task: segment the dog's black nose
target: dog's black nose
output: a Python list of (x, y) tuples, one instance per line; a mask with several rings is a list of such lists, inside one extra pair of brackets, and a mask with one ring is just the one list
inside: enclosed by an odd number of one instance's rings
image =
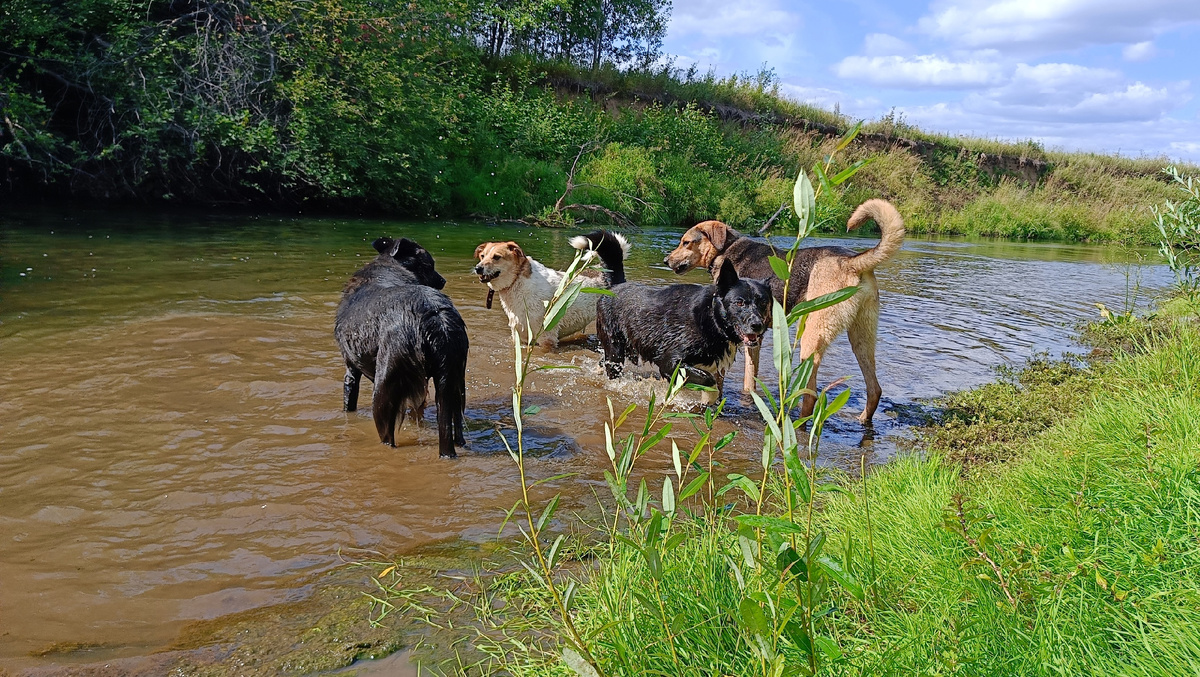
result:
[(750, 328), (753, 333), (759, 334), (763, 332), (764, 326), (762, 323), (753, 323)]
[(476, 265), (474, 268), (474, 272), (477, 274), (483, 274), (483, 270), (481, 265)]
[(669, 261), (669, 255), (664, 257), (663, 262), (664, 264), (669, 266), (671, 265)]

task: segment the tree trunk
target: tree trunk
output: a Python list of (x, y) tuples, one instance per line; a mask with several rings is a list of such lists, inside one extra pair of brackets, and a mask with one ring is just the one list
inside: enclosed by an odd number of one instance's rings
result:
[(608, 3), (601, 0), (598, 13), (592, 47), (592, 69), (593, 73), (599, 70), (608, 20)]
[(594, 74), (598, 70), (603, 49), (604, 23), (603, 20), (601, 24), (597, 29), (596, 35), (594, 40), (592, 52), (592, 70)]
[(488, 49), (488, 54), (491, 60), (497, 60), (501, 55), (505, 39), (505, 20), (498, 17), (492, 26)]

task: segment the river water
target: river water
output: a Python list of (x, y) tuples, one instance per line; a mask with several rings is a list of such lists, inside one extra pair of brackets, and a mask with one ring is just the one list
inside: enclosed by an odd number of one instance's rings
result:
[[(481, 241), (514, 239), (541, 262), (561, 267), (572, 257), (566, 233), (462, 223), (419, 223), (358, 219), (161, 215), (95, 212), (0, 214), (0, 667), (20, 670), (54, 663), (32, 655), (52, 645), (104, 646), (108, 656), (137, 656), (166, 647), (187, 623), (295, 599), (297, 577), (337, 566), (346, 550), (411, 553), (433, 544), (491, 539), (518, 494), (517, 474), (496, 431), (511, 425), (511, 345), (503, 311), (484, 309), (486, 291), (470, 273), (472, 252)], [(1036, 351), (1068, 352), (1074, 324), (1096, 316), (1094, 301), (1121, 310), (1130, 284), (1139, 280), (1144, 296), (1170, 283), (1166, 269), (1138, 263), (1154, 255), (1092, 246), (909, 239), (897, 257), (878, 271), (883, 298), (878, 357), (884, 399), (871, 432), (851, 418), (861, 403), (861, 375), (843, 337), (822, 363), (821, 383), (846, 375), (855, 394), (823, 446), (824, 461), (849, 467), (886, 461), (928, 397), (990, 381), (997, 365), (1022, 362)], [(345, 278), (374, 254), (369, 242), (383, 234), (412, 237), (431, 250), (470, 331), (466, 448), (455, 461), (438, 459), (433, 406), (419, 430), (410, 423), (398, 432), (396, 450), (379, 445), (367, 406), (354, 415), (340, 412), (342, 364), (332, 337), (332, 316)], [(540, 488), (562, 492), (573, 507), (586, 507), (603, 488), (605, 397), (619, 405), (642, 398), (657, 382), (629, 377), (609, 384), (598, 369), (593, 345), (583, 340), (537, 356), (539, 363), (574, 364), (579, 370), (543, 372), (534, 379), (526, 402), (542, 407), (527, 423), (534, 477), (579, 473)], [(730, 468), (751, 467), (760, 454), (762, 430), (750, 405), (739, 398), (741, 359), (728, 380), (731, 405), (718, 427), (742, 431), (720, 459)], [(676, 229), (633, 232), (629, 279), (679, 282), (660, 262), (680, 233)], [(646, 456), (645, 471), (659, 475), (671, 467), (668, 445)], [(821, 242), (868, 248), (873, 240), (822, 238)], [(704, 283), (704, 273), (692, 272), (685, 280)]]

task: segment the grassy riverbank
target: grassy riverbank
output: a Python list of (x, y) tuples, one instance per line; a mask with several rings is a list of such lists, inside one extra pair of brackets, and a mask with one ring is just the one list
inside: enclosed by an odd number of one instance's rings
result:
[[(748, 230), (763, 223), (790, 199), (794, 178), (829, 153), (855, 119), (784, 97), (772, 70), (723, 77), (655, 65), (669, 9), (660, 0), (605, 2), (603, 11), (575, 11), (571, 2), (511, 6), (474, 0), (404, 2), (251, 0), (132, 7), (123, 0), (89, 0), (87, 12), (66, 11), (50, 3), (30, 3), (0, 17), (0, 105), (6, 112), (0, 131), (0, 191), (7, 199), (244, 205), (460, 218), (513, 219), (542, 216), (557, 202), (597, 205), (623, 213), (637, 224), (681, 225), (716, 217)], [(817, 210), (823, 230), (841, 230), (850, 209), (871, 196), (894, 200), (913, 232), (1037, 239), (1139, 243), (1156, 241), (1149, 204), (1161, 204), (1172, 190), (1160, 171), (1167, 158), (1136, 159), (1047, 150), (1038, 143), (955, 137), (915, 128), (898, 115), (868, 122), (831, 171), (871, 159), (851, 181), (823, 194)], [(596, 210), (565, 210), (566, 217), (583, 218)]]
[[(833, 585), (821, 615), (822, 638), (816, 644), (824, 674), (1134, 674), (1188, 674), (1200, 659), (1200, 550), (1196, 540), (1200, 519), (1200, 335), (1189, 320), (1159, 318), (1156, 327), (1144, 322), (1100, 329), (1104, 338), (1138, 348), (1089, 365), (1057, 366), (1036, 363), (1008, 384), (983, 387), (982, 394), (1009, 387), (1021, 410), (1054, 412), (1043, 422), (1030, 421), (1001, 398), (978, 398), (974, 416), (959, 424), (959, 452), (909, 456), (874, 470), (865, 482), (837, 479), (839, 490), (825, 492), (814, 520), (827, 534), (825, 552), (861, 583), (862, 590)], [(708, 511), (697, 517), (678, 517), (671, 531), (682, 535), (676, 548), (662, 553), (660, 574), (654, 576), (639, 545), (622, 539), (580, 551), (573, 618), (605, 674), (765, 675), (755, 636), (746, 621), (745, 599), (780, 602), (780, 573), (768, 567), (756, 571), (746, 550), (757, 547)], [(476, 667), (481, 673), (500, 668), (519, 675), (571, 675), (559, 654), (562, 640), (546, 589), (522, 571), (494, 579), (474, 598), (483, 630), (474, 643), (491, 656)], [(789, 666), (805, 664), (806, 648), (786, 631), (775, 634), (773, 647)], [(634, 592), (659, 594), (666, 617), (649, 610)], [(969, 434), (1009, 427), (1000, 456), (991, 435)], [(927, 445), (945, 448), (950, 432), (933, 430)], [(764, 622), (777, 617), (767, 605)]]

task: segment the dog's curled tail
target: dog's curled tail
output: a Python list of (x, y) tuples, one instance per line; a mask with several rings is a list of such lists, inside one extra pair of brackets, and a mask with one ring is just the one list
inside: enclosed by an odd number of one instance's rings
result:
[(569, 241), (573, 247), (582, 251), (594, 251), (607, 271), (606, 276), (607, 286), (612, 287), (625, 281), (624, 260), (629, 255), (629, 243), (622, 235), (604, 230), (596, 230), (589, 234), (574, 237)]
[(852, 230), (870, 218), (880, 225), (881, 233), (881, 240), (875, 247), (847, 260), (846, 266), (859, 273), (873, 269), (885, 262), (899, 250), (904, 239), (905, 229), (903, 219), (893, 205), (883, 199), (871, 199), (860, 205), (853, 213), (847, 222), (847, 230)]

